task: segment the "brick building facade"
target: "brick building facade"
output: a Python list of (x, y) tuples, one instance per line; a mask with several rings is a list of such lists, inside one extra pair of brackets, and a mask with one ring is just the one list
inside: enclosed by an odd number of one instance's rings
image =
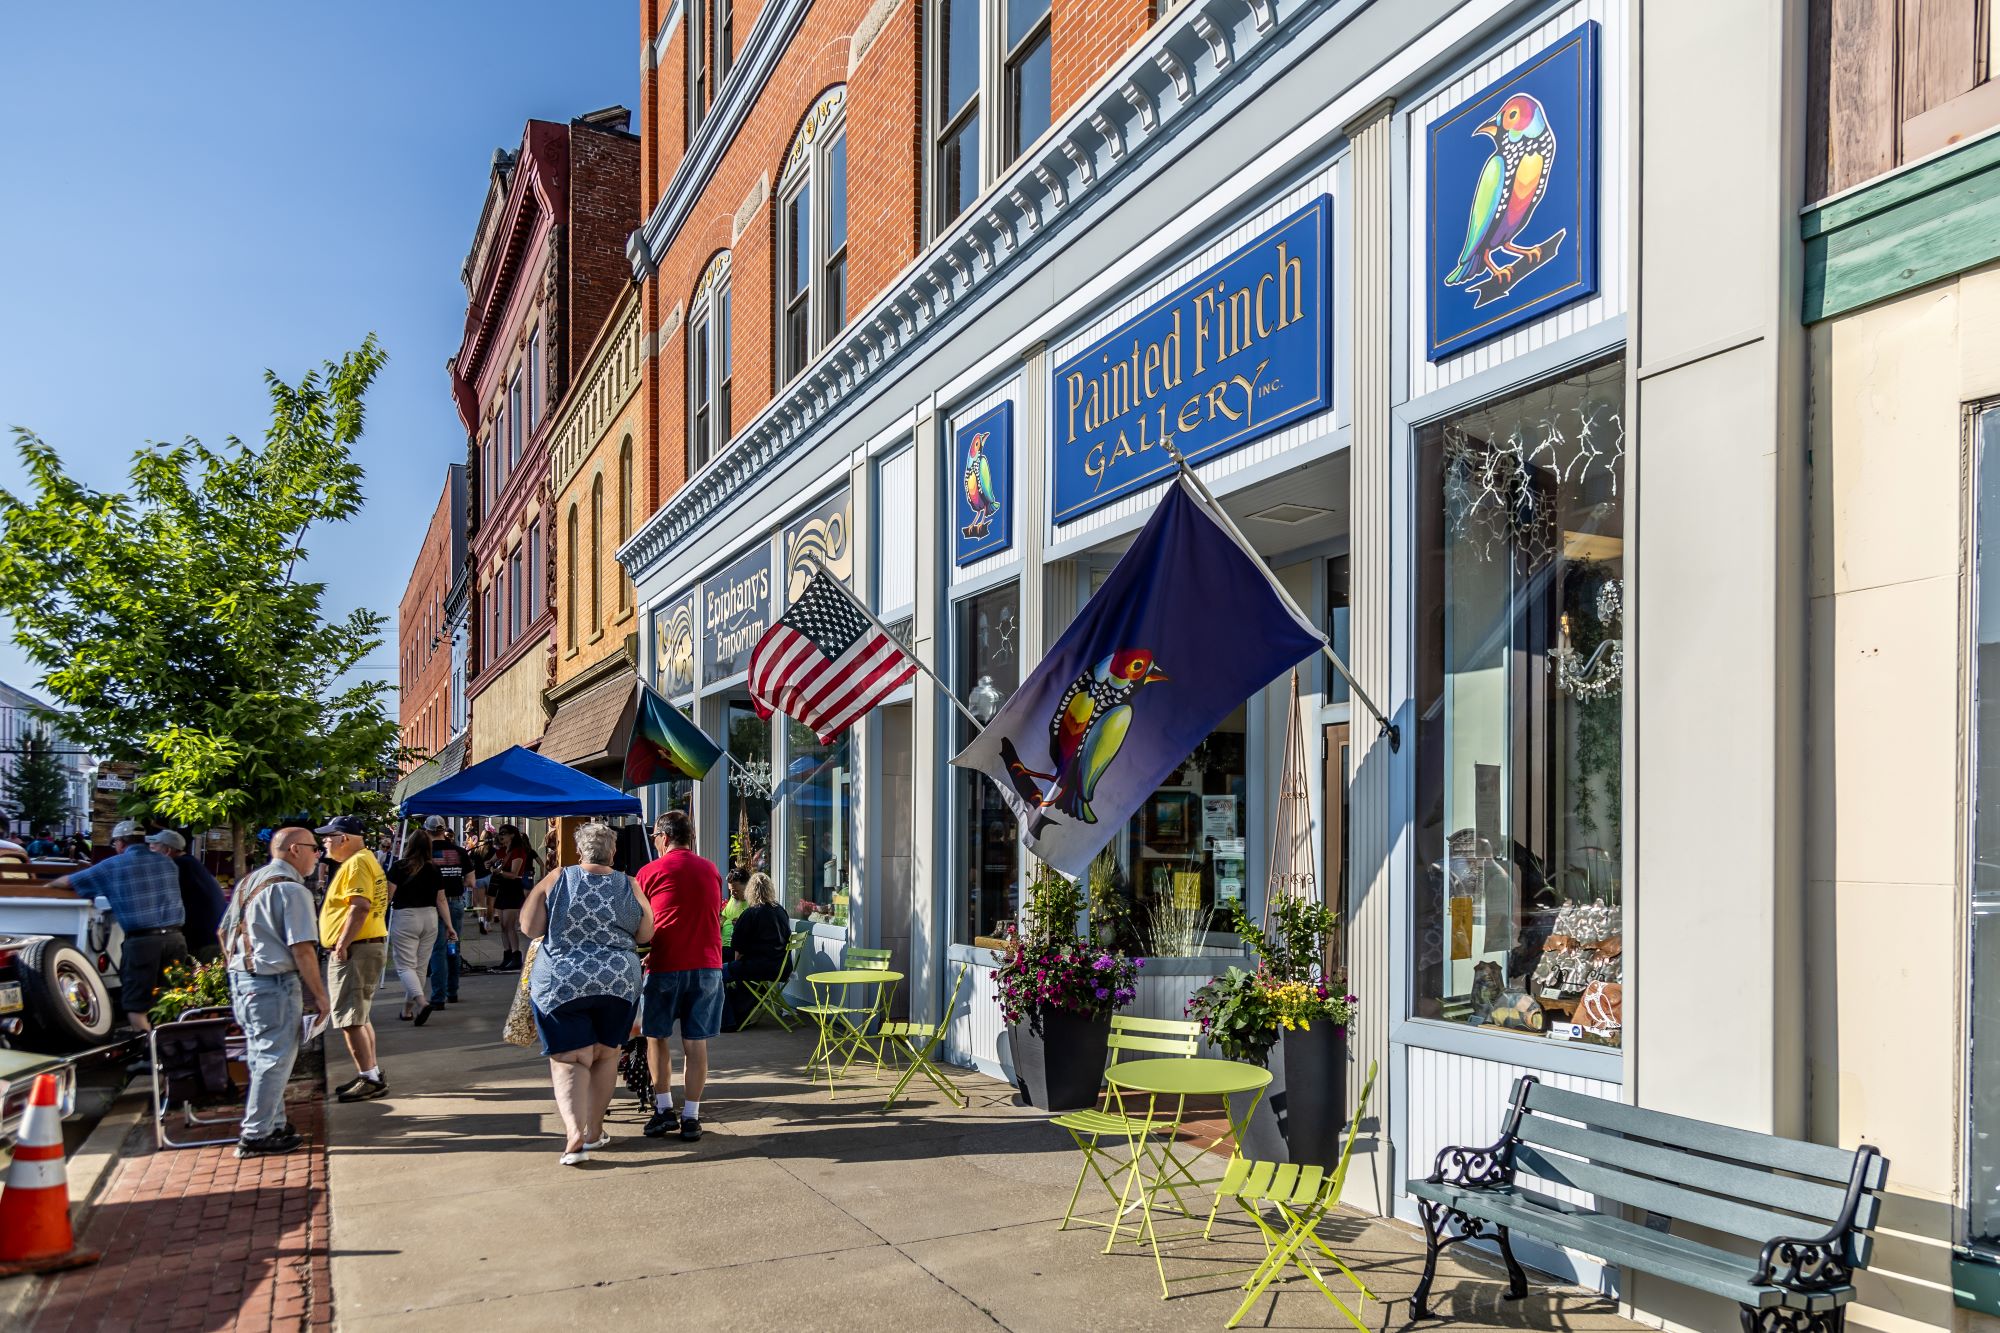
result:
[(611, 108), (564, 123), (528, 121), (519, 150), (496, 152), (479, 226), (461, 274), (468, 300), (463, 341), (450, 366), (453, 391), (467, 434), (470, 564), (467, 688), (471, 717), (467, 762), (489, 757), (512, 745), (538, 745), (548, 719), (543, 693), (555, 681), (553, 497), (549, 487), (548, 445), (554, 413), (586, 348), (632, 281), (622, 253), (633, 219), (640, 146), (624, 108)]
[(399, 719), (402, 744), (414, 752), (403, 768), (407, 771), (439, 751), (452, 736), (451, 699), (451, 636), (446, 614), (447, 593), (465, 556), (464, 464), (447, 466), (446, 481), (416, 556), (399, 611)]

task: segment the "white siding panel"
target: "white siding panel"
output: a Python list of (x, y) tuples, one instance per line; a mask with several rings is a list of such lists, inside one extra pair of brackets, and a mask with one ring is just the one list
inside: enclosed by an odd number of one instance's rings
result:
[[(1113, 328), (1126, 321), (1322, 195), (1334, 196), (1336, 169), (1330, 165), (1300, 183), (1189, 258), (1058, 343), (1049, 359), (1052, 369)], [(1337, 400), (1330, 408), (1236, 450), (1198, 465), (1196, 471), (1220, 495), (1234, 489), (1227, 479), (1322, 437), (1334, 428), (1340, 406)], [(1115, 526), (1131, 516), (1148, 512), (1155, 506), (1165, 484), (1166, 478), (1053, 530), (1052, 543)], [(1335, 309), (1345, 275), (1330, 268)], [(1333, 309), (1328, 310), (1329, 328), (1338, 331)], [(1336, 361), (1346, 353), (1337, 345), (1332, 351)], [(1046, 469), (1051, 459), (1036, 460)]]
[[(1406, 1176), (1420, 1177), (1429, 1173), (1439, 1150), (1447, 1146), (1486, 1146), (1497, 1138), (1516, 1077), (1529, 1073), (1548, 1086), (1613, 1100), (1621, 1098), (1618, 1084), (1537, 1069), (1531, 1066), (1482, 1059), (1410, 1046), (1407, 1050), (1408, 1143)], [(1592, 1207), (1592, 1197), (1566, 1186), (1540, 1182), (1536, 1187), (1556, 1196)]]
[(880, 464), (875, 514), (878, 583), (876, 607), (880, 610), (892, 610), (913, 605), (916, 594), (916, 551), (914, 516), (916, 512), (915, 450), (906, 448)]
[[(1628, 197), (1625, 141), (1625, 47), (1624, 6), (1609, 0), (1578, 0), (1413, 107), (1406, 117), (1409, 191), (1408, 235), (1411, 398), (1418, 398), (1623, 313), (1626, 307), (1624, 200)], [(1425, 222), (1428, 210), (1426, 161), (1428, 125), (1590, 20), (1600, 23), (1598, 59), (1598, 293), (1590, 299), (1563, 308), (1434, 364), (1427, 361), (1428, 292)]]
[(961, 469), (957, 456), (956, 429), (1004, 402), (1014, 403), (1015, 437), (1013, 444), (1012, 513), (1005, 517), (1012, 526), (1013, 542), (1005, 549), (961, 567), (953, 566), (952, 580), (955, 587), (1018, 562), (1021, 557), (1021, 498), (1029, 493), (1022, 480), (1023, 469), (1039, 462), (1023, 444), (1036, 435), (1023, 423), (1022, 381), (1018, 375), (999, 388), (952, 411), (944, 440), (951, 462), (947, 469), (943, 512), (948, 516), (956, 513), (957, 488), (961, 485)]
[[(992, 1076), (1003, 1077), (1000, 1063), (1001, 1023), (995, 983), (996, 968), (975, 963), (951, 1017), (944, 1047), (944, 1059), (956, 1065), (974, 1067)], [(954, 975), (958, 962), (950, 963)]]

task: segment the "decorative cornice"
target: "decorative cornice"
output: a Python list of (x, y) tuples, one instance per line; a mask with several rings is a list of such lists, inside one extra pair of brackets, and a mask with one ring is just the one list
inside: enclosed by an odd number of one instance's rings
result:
[[(709, 114), (701, 124), (643, 230), (648, 264), (656, 267), (714, 174), (726, 152), (754, 106), (757, 95), (767, 85), (785, 49), (810, 8), (810, 0), (768, 0), (759, 11), (742, 51), (717, 91)], [(645, 278), (635, 257), (634, 275)], [(680, 7), (677, 3), (668, 23), (678, 18)], [(663, 27), (662, 42), (671, 31)]]
[(561, 403), (552, 429), (550, 455), (552, 492), (559, 493), (567, 486), (640, 383), (642, 305), (634, 290), (625, 297), (623, 313), (602, 332), (576, 379), (573, 391)]
[[(954, 313), (1052, 236), (1063, 233), (1087, 202), (1169, 139), (1220, 91), (1247, 77), (1266, 51), (1337, 0), (1307, 0), (1281, 13), (1270, 0), (1194, 0), (1162, 18), (1150, 37), (1012, 168), (848, 325), (726, 447), (646, 521), (616, 556), (636, 580), (741, 491), (814, 436), (816, 427), (888, 366), (953, 322)], [(669, 238), (650, 221), (646, 230), (656, 259)], [(788, 7), (792, 0), (773, 0), (763, 15)]]

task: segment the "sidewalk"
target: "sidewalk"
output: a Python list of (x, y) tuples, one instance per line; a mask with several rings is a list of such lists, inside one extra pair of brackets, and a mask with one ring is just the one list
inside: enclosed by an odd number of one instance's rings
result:
[[(498, 1040), (512, 975), (466, 977), (463, 999), (419, 1031), (396, 1021), (393, 996), (377, 1008), (389, 1098), (329, 1108), (335, 1300), (341, 1329), (503, 1330), (603, 1324), (802, 1329), (1220, 1329), (1241, 1298), (1225, 1269), (1254, 1263), (1262, 1248), (1246, 1222), (1217, 1223), (1215, 1244), (1178, 1244), (1166, 1261), (1177, 1299), (1162, 1302), (1151, 1255), (1128, 1245), (1105, 1257), (1102, 1229), (1056, 1231), (1079, 1160), (1068, 1138), (1037, 1113), (1011, 1105), (1011, 1088), (972, 1074), (959, 1075), (973, 1105), (958, 1112), (934, 1094), (880, 1115), (885, 1088), (830, 1098), (802, 1080), (810, 1036), (763, 1029), (716, 1039), (701, 1144), (642, 1138), (643, 1113), (621, 1089), (609, 1121), (615, 1144), (582, 1169), (558, 1166), (561, 1141), (544, 1059)], [(1433, 1296), (1450, 1329), (1634, 1330), (1601, 1298), (1537, 1281), (1525, 1302), (1502, 1302), (1503, 1281), (1446, 1260)], [(1362, 1311), (1371, 1329), (1400, 1329), (1421, 1264), (1421, 1243), (1409, 1229), (1356, 1215), (1327, 1225), (1326, 1234), (1384, 1300)], [(1253, 1307), (1243, 1328), (1348, 1328), (1312, 1286), (1297, 1278)], [(334, 1054), (333, 1082), (349, 1072)]]

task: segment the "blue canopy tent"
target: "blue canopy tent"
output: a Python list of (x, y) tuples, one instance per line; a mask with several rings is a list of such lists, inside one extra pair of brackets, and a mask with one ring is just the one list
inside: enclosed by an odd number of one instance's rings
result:
[(518, 745), (413, 794), (398, 809), (403, 817), (438, 815), (450, 817), (504, 816), (527, 818), (641, 813), (640, 799)]

